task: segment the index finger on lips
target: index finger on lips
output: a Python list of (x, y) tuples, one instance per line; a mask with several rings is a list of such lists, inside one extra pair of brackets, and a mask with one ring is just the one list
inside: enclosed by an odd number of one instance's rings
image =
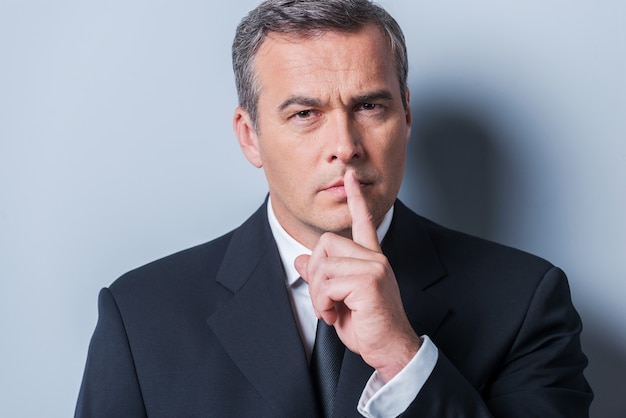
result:
[(344, 176), (344, 186), (347, 198), (347, 203), (352, 219), (352, 238), (354, 242), (373, 251), (380, 252), (380, 247), (373, 219), (362, 192), (361, 187), (354, 171), (349, 169)]

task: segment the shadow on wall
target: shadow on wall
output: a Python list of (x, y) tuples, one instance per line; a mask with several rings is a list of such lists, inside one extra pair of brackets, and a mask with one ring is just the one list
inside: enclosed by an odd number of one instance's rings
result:
[(438, 105), (431, 108), (423, 107), (413, 114), (412, 136), (408, 146), (409, 162), (406, 172), (402, 198), (408, 205), (419, 210), (422, 214), (449, 227), (486, 238), (493, 236), (498, 204), (497, 188), (496, 181), (499, 170), (496, 166), (501, 159), (496, 153), (496, 140), (485, 125), (470, 113), (448, 107)]
[[(506, 142), (511, 138), (497, 137), (491, 127), (489, 115), (462, 106), (423, 102), (413, 109), (413, 130), (408, 152), (408, 163), (400, 196), (403, 201), (423, 215), (443, 225), (475, 235), (495, 240), (510, 233), (515, 235), (514, 219), (505, 219), (506, 214), (502, 207), (503, 199), (507, 199), (507, 184), (526, 184)], [(609, 339), (613, 330), (602, 329), (601, 321), (593, 322), (593, 318), (583, 315), (585, 330), (583, 337), (583, 346), (590, 362), (585, 374), (596, 394), (591, 409), (591, 418), (626, 418), (626, 398), (623, 393), (626, 380), (626, 355), (616, 348), (616, 342)]]

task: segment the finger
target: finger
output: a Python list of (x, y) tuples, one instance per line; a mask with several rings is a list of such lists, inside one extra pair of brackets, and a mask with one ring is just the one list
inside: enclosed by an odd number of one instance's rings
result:
[(317, 318), (324, 320), (327, 324), (332, 325), (341, 320), (340, 310), (353, 314), (360, 312), (366, 312), (377, 306), (380, 307), (380, 296), (372, 293), (374, 286), (364, 288), (363, 283), (364, 276), (360, 274), (340, 277), (323, 282), (316, 293), (311, 293), (311, 299), (316, 311)]
[[(342, 256), (338, 257), (330, 256), (322, 260), (316, 265), (315, 270), (308, 270), (308, 275), (307, 282), (310, 284), (317, 281), (332, 280), (343, 277), (355, 275), (356, 276), (362, 275), (384, 276), (388, 274), (386, 266), (387, 258), (381, 254), (372, 254), (372, 251), (359, 247), (360, 252), (371, 257), (370, 258)], [(308, 263), (312, 263), (312, 258)]]
[(348, 170), (344, 177), (344, 186), (347, 198), (348, 207), (352, 218), (352, 238), (354, 242), (373, 251), (379, 252), (381, 251), (372, 216), (367, 206), (367, 203), (362, 193), (360, 185), (353, 170)]
[[(322, 318), (329, 324), (333, 324), (338, 314), (337, 309), (349, 292), (356, 291), (360, 294), (364, 294), (363, 291), (370, 291), (383, 288), (368, 279), (374, 279), (385, 275), (386, 270), (380, 261), (348, 258), (342, 257), (325, 257), (314, 269), (306, 271), (306, 279), (312, 303), (318, 318)], [(344, 289), (344, 291), (334, 291), (341, 282), (345, 284), (337, 289)], [(362, 251), (372, 252), (359, 247)], [(313, 260), (309, 259), (309, 265)], [(358, 289), (363, 287), (367, 289)]]

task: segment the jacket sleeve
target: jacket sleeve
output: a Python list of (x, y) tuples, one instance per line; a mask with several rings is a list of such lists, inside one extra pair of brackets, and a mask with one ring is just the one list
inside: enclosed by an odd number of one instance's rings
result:
[(402, 416), (407, 417), (475, 417), (520, 418), (525, 417), (560, 418), (588, 417), (593, 394), (583, 375), (587, 360), (581, 349), (580, 343), (581, 321), (571, 302), (570, 293), (565, 275), (559, 268), (552, 268), (546, 273), (536, 289), (527, 309), (526, 315), (515, 340), (497, 373), (478, 389), (472, 386), (440, 351), (437, 365), (420, 392)]
[(105, 288), (99, 293), (99, 319), (90, 344), (86, 365), (75, 412), (75, 418), (99, 417), (116, 418), (138, 418), (147, 416), (144, 406), (131, 352), (123, 322), (117, 305), (110, 291)]

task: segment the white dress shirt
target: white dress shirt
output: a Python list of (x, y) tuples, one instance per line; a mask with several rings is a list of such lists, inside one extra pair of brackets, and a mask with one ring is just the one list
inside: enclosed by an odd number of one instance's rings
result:
[[(372, 374), (363, 391), (357, 407), (359, 412), (364, 416), (371, 418), (394, 417), (402, 413), (417, 395), (434, 368), (438, 357), (438, 349), (427, 336), (422, 336), (423, 344), (414, 357), (395, 377), (388, 382), (384, 381), (376, 371)], [(268, 202), (268, 218), (272, 233), (277, 245), (286, 276), (286, 283), (297, 325), (309, 360), (313, 349), (316, 332), (317, 320), (308, 291), (308, 284), (301, 278), (294, 265), (295, 258), (302, 254), (311, 254), (311, 250), (302, 245), (287, 233), (277, 220), (272, 207), (270, 198)], [(378, 241), (381, 242), (388, 230), (393, 216), (393, 206), (386, 214), (377, 230)]]

